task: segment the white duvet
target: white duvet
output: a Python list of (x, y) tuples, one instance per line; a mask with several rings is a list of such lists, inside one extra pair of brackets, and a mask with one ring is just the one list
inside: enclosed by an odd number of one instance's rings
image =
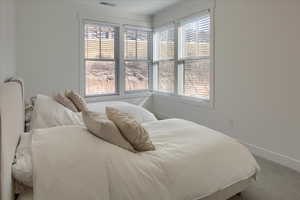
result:
[(58, 127), (34, 131), (32, 148), (33, 152), (33, 167), (34, 199), (41, 200), (148, 200), (192, 200), (204, 197), (256, 174), (259, 168), (255, 160), (246, 148), (231, 138), (212, 130), (188, 121), (176, 119), (171, 119), (142, 124), (150, 132), (151, 138), (156, 147), (156, 151), (140, 153), (135, 154), (105, 142), (88, 133), (86, 129), (78, 126)]

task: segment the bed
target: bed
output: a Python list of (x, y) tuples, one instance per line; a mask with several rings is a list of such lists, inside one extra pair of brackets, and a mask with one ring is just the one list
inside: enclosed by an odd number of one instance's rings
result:
[[(126, 199), (130, 200), (141, 199), (167, 199), (189, 200), (204, 199), (225, 200), (246, 189), (255, 178), (259, 169), (255, 160), (248, 150), (236, 141), (220, 133), (188, 121), (177, 119), (171, 119), (155, 122), (150, 122), (143, 125), (149, 131), (152, 139), (157, 147), (157, 151), (140, 154), (135, 154), (121, 150), (110, 144), (97, 140), (90, 134), (86, 134), (86, 128), (77, 126), (59, 127), (37, 131), (33, 138), (34, 192), (29, 191), (19, 196), (18, 200), (77, 199)], [(24, 129), (22, 87), (19, 83), (12, 82), (1, 85), (0, 91), (1, 125), (1, 200), (14, 200), (13, 183), (11, 173), (11, 166), (19, 137)], [(60, 161), (64, 159), (68, 157), (68, 161)], [(69, 144), (65, 145), (67, 140)]]

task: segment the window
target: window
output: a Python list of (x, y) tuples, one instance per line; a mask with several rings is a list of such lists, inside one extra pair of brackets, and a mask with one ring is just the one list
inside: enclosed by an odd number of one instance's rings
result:
[(157, 70), (157, 74), (154, 74), (154, 76), (157, 76), (157, 86), (153, 88), (161, 92), (172, 93), (174, 92), (175, 80), (175, 27), (173, 26), (166, 26), (168, 27), (164, 27), (160, 30), (156, 31), (154, 37), (155, 49), (154, 66)]
[(149, 48), (150, 45), (152, 40), (150, 31), (142, 30), (131, 28), (126, 28), (124, 32), (124, 48), (125, 72), (125, 87), (126, 91), (132, 91), (145, 90), (149, 88), (149, 67), (151, 63), (151, 60)]
[(210, 26), (210, 16), (208, 12), (200, 16), (185, 20), (180, 23), (179, 30), (179, 46), (182, 48), (179, 48), (179, 58), (181, 65), (183, 68), (181, 75), (179, 72), (179, 79), (182, 79), (182, 85), (178, 85), (180, 86), (182, 95), (187, 96), (195, 97), (208, 100), (210, 99), (210, 39), (211, 35)]
[(113, 26), (108, 25), (96, 24), (89, 23), (84, 25), (84, 31), (85, 53), (84, 57), (85, 71), (85, 95), (88, 96), (108, 94), (117, 94), (117, 72), (116, 68), (117, 64), (115, 49), (117, 42), (117, 28)]
[(178, 95), (202, 99), (207, 101), (211, 99), (211, 85), (212, 81), (211, 56), (211, 38), (212, 34), (211, 27), (211, 16), (209, 10), (199, 15), (179, 21), (173, 25), (162, 27), (154, 32), (154, 62), (153, 71), (154, 89), (160, 92), (173, 93)]

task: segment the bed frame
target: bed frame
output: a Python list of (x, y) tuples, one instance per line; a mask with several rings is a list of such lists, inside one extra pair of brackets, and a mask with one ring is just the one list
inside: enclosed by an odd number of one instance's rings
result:
[[(14, 158), (16, 147), (18, 143), (20, 135), (24, 129), (24, 108), (23, 89), (23, 85), (21, 81), (7, 82), (9, 83), (0, 84), (0, 123), (1, 139), (0, 137), (1, 145), (1, 172), (0, 177), (1, 179), (0, 200), (14, 200), (15, 197), (13, 188), (13, 181), (12, 177), (11, 168)], [(201, 198), (201, 200), (225, 200), (245, 190), (249, 185), (254, 178), (256, 174), (244, 180), (230, 186), (208, 196)]]
[(14, 158), (16, 147), (18, 143), (20, 135), (24, 130), (24, 109), (23, 90), (23, 86), (21, 81), (12, 81), (6, 83), (0, 84), (0, 126), (1, 136), (0, 140), (1, 144), (1, 153), (0, 155), (1, 159), (1, 163), (0, 167), (1, 171), (0, 175), (1, 181), (1, 187), (0, 192), (1, 196), (1, 200), (14, 200), (13, 181), (11, 172), (11, 168)]

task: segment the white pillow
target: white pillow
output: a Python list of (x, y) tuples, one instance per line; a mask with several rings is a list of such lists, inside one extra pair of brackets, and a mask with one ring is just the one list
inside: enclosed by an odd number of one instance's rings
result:
[(135, 118), (137, 122), (141, 123), (148, 122), (157, 121), (157, 118), (154, 116), (155, 115), (144, 108), (140, 106), (134, 105), (129, 103), (116, 101), (108, 101), (106, 102), (100, 102), (88, 104), (89, 111), (90, 110), (96, 112), (104, 113), (105, 115), (106, 111), (106, 107), (111, 107), (116, 108), (121, 111), (124, 112), (128, 113)]
[(12, 173), (14, 178), (20, 183), (24, 184), (25, 186), (32, 187), (33, 183), (33, 176), (32, 178), (33, 173), (32, 164), (32, 152), (31, 148), (32, 140), (32, 134), (30, 133), (22, 133), (21, 135), (20, 142), (16, 150), (16, 156), (14, 164), (12, 166)]
[(37, 129), (53, 127), (57, 126), (70, 125), (79, 125), (84, 126), (84, 124), (82, 118), (81, 113), (76, 113), (72, 111), (58, 103), (52, 98), (48, 96), (42, 95), (37, 95), (31, 120), (30, 129)]

